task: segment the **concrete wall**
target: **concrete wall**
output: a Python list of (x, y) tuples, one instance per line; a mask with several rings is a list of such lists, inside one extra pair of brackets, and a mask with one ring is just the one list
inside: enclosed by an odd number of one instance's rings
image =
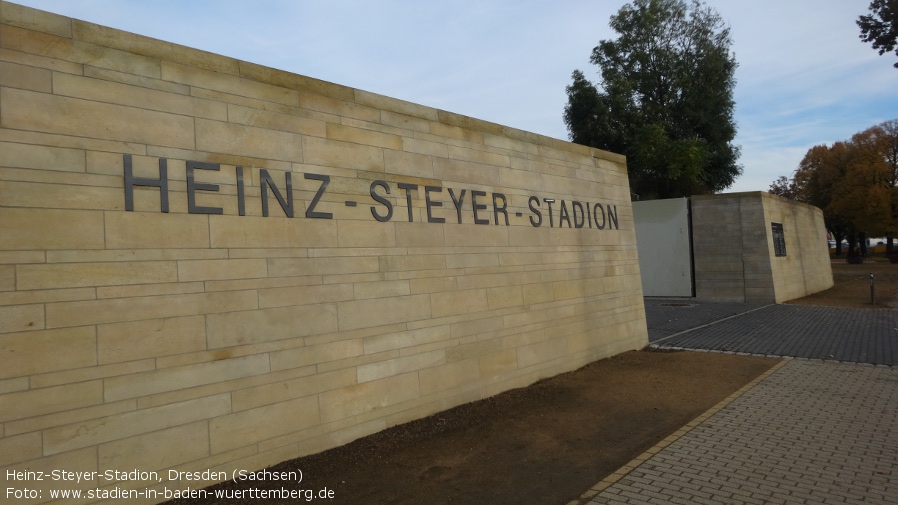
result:
[(195, 488), (211, 481), (168, 481), (168, 470), (251, 470), (339, 445), (385, 428), (547, 377), (648, 343), (624, 157), (439, 110), (0, 2), (0, 457), (0, 475), (28, 471), (156, 471), (164, 481), (7, 482), (7, 486), (39, 489), (47, 502), (51, 488)]
[[(821, 211), (817, 208), (762, 192), (698, 196), (692, 197), (692, 212), (696, 294), (698, 299), (737, 301), (760, 303), (778, 303), (801, 297), (830, 288), (834, 284), (826, 240), (826, 232)], [(776, 256), (771, 223), (782, 224), (786, 249), (786, 256)]]
[(689, 201), (685, 198), (633, 202), (633, 208), (643, 292), (645, 296), (693, 297), (693, 281), (690, 228)]

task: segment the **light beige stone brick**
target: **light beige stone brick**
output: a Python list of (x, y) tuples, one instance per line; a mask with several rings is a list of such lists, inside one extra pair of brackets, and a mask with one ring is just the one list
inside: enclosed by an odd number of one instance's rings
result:
[(372, 354), (387, 351), (405, 348), (413, 348), (416, 346), (449, 340), (450, 338), (450, 327), (447, 325), (439, 325), (437, 326), (430, 326), (418, 329), (399, 332), (392, 332), (380, 335), (369, 336), (364, 339), (364, 350), (365, 354)]
[[(0, 91), (0, 100), (4, 105), (0, 115), (0, 123), (3, 127), (131, 142), (141, 142), (181, 148), (194, 148), (194, 120), (185, 116), (148, 110), (135, 107), (122, 106), (3, 87)], [(64, 109), (65, 114), (50, 113)]]
[(146, 359), (136, 361), (82, 368), (46, 373), (40, 375), (32, 376), (30, 380), (32, 388), (42, 388), (106, 378), (122, 375), (126, 375), (148, 371), (155, 368), (153, 360)]
[(131, 262), (129, 263), (88, 263), (66, 264), (25, 265), (16, 267), (17, 288), (21, 290), (79, 287), (124, 284), (139, 284), (178, 281), (175, 262)]
[[(82, 71), (66, 73), (78, 74), (88, 78), (97, 79), (170, 93), (189, 96), (191, 91), (190, 87), (185, 85), (166, 81), (156, 78), (138, 75), (86, 65)], [(222, 102), (217, 102), (210, 100), (203, 100), (205, 104), (197, 113), (203, 117), (227, 120), (226, 105)]]
[[(434, 169), (434, 177), (444, 181), (446, 185), (455, 187), (468, 185), (487, 186), (493, 187), (499, 185), (499, 171), (498, 167), (491, 165), (463, 160), (434, 157), (433, 159)], [(470, 195), (467, 195), (466, 201), (470, 206)]]
[(321, 393), (319, 398), (321, 422), (329, 422), (391, 406), (418, 397), (420, 393), (417, 372), (400, 375)]
[[(420, 181), (421, 185), (440, 186), (440, 181), (433, 179), (433, 165), (431, 157), (421, 154), (391, 150), (384, 150), (384, 159), (385, 173), (417, 178), (424, 178), (424, 180)], [(396, 188), (392, 188), (396, 195), (401, 194)]]
[(228, 121), (235, 123), (262, 128), (318, 137), (326, 137), (326, 122), (319, 120), (300, 116), (269, 111), (232, 104), (227, 104)]
[(223, 259), (221, 260), (204, 260), (178, 261), (177, 266), (177, 279), (182, 282), (252, 278), (267, 277), (267, 264), (265, 259)]
[(14, 305), (12, 306), (0, 306), (0, 334), (7, 333), (19, 332), (44, 329), (45, 325), (44, 305)]
[[(449, 157), (448, 145), (444, 143), (415, 138), (402, 137), (402, 150), (409, 153), (416, 153), (420, 155), (424, 155), (445, 158)], [(432, 174), (432, 167), (429, 172)]]
[(29, 387), (29, 379), (26, 377), (17, 377), (19, 378), (7, 379), (0, 379), (0, 394), (11, 392), (27, 390)]
[(5, 86), (42, 92), (46, 93), (50, 93), (52, 88), (51, 73), (49, 70), (7, 62), (0, 61), (0, 86)]
[(105, 220), (105, 235), (106, 247), (113, 249), (148, 249), (171, 248), (200, 248), (209, 247), (209, 220), (203, 215), (170, 214), (147, 212), (107, 212)]
[(435, 293), (430, 295), (432, 303), (432, 313), (433, 317), (443, 317), (461, 314), (479, 312), (484, 311), (488, 309), (487, 293), (485, 289), (474, 289), (472, 290), (463, 290), (451, 292)]
[(48, 429), (44, 431), (44, 453), (49, 455), (123, 439), (172, 427), (226, 415), (230, 410), (230, 398), (227, 393), (153, 408), (137, 410)]
[(387, 125), (393, 126), (407, 130), (419, 132), (429, 133), (430, 129), (430, 120), (422, 118), (420, 115), (403, 113), (387, 110), (381, 110), (381, 123)]
[(449, 363), (445, 365), (429, 368), (419, 371), (421, 395), (428, 395), (460, 387), (466, 384), (474, 382), (480, 379), (480, 370), (478, 360), (474, 358)]
[[(300, 106), (303, 108), (337, 116), (343, 116), (371, 122), (378, 122), (380, 117), (380, 110), (355, 103), (351, 101), (354, 97), (347, 96), (347, 100), (343, 100), (331, 97), (324, 94), (308, 93), (302, 93), (300, 96)], [(349, 91), (354, 94), (354, 89)]]
[(309, 396), (238, 412), (213, 419), (209, 422), (210, 445), (212, 453), (219, 453), (246, 445), (307, 428), (320, 422), (318, 400), (317, 396)]
[(396, 247), (396, 235), (395, 228), (393, 223), (377, 223), (374, 227), (370, 222), (362, 221), (350, 221), (346, 220), (335, 223), (338, 231), (338, 240), (341, 247)]
[(429, 223), (419, 223), (397, 222), (395, 224), (397, 245), (403, 247), (442, 247), (446, 245), (443, 227)]
[(105, 469), (139, 469), (143, 471), (156, 471), (193, 461), (209, 455), (209, 441), (207, 420), (189, 424), (99, 445), (98, 449), (99, 467)]
[(181, 64), (162, 60), (161, 73), (163, 79), (196, 87), (203, 88), (240, 96), (296, 106), (299, 102), (299, 95), (297, 91), (247, 79)]
[(353, 286), (354, 299), (359, 300), (375, 298), (393, 297), (410, 295), (411, 291), (408, 280), (397, 280), (394, 281), (356, 282)]
[(114, 401), (165, 392), (262, 374), (269, 372), (268, 356), (256, 355), (185, 366), (160, 369), (147, 372), (106, 379), (104, 383), (104, 396), (106, 401)]
[(446, 260), (444, 256), (440, 255), (432, 255), (420, 254), (418, 255), (396, 256), (388, 256), (379, 258), (380, 267), (380, 271), (385, 272), (400, 272), (430, 270), (445, 270), (446, 266)]
[(533, 343), (516, 348), (518, 365), (521, 369), (531, 366), (548, 362), (564, 355), (567, 351), (566, 341), (563, 339), (554, 339)]
[(491, 316), (453, 323), (450, 327), (451, 329), (451, 336), (456, 339), (496, 332), (505, 329), (505, 324), (503, 316)]
[(121, 286), (104, 286), (96, 288), (96, 299), (152, 296), (160, 296), (176, 294), (200, 293), (206, 291), (214, 291), (205, 289), (202, 282), (191, 282), (187, 283), (169, 283)]
[(269, 83), (291, 89), (298, 89), (326, 96), (347, 100), (351, 100), (353, 96), (353, 88), (305, 76), (287, 72), (244, 61), (238, 61), (240, 75), (246, 78)]
[(267, 342), (300, 337), (337, 330), (337, 307), (332, 304), (324, 304), (282, 307), (248, 311), (213, 314), (207, 316), (207, 339), (209, 348), (213, 349), (250, 343)]
[(327, 125), (327, 138), (339, 141), (398, 150), (402, 148), (402, 141), (401, 137), (370, 130), (329, 123)]
[(470, 358), (476, 358), (488, 354), (493, 353), (500, 350), (501, 342), (497, 339), (488, 339), (450, 347), (445, 350), (447, 361), (452, 362), (466, 360)]
[(430, 133), (436, 136), (448, 138), (475, 144), (484, 144), (483, 133), (438, 121), (430, 122)]
[(222, 313), (255, 309), (257, 305), (257, 293), (250, 291), (241, 292), (207, 293), (100, 300), (91, 301), (62, 302), (47, 304), (46, 308), (48, 327), (52, 328), (133, 321), (201, 314)]
[(507, 155), (491, 152), (484, 150), (478, 150), (455, 146), (449, 146), (448, 149), (449, 158), (459, 160), (483, 164), (493, 166), (506, 167), (510, 165), (509, 157)]
[(56, 209), (93, 210), (124, 210), (124, 203), (121, 195), (121, 191), (114, 188), (96, 187), (81, 187), (76, 191), (72, 191), (72, 187), (67, 185), (44, 184), (36, 183), (0, 181), (0, 206), (7, 207), (45, 207), (49, 204)]
[[(3, 48), (0, 42), (0, 60), (6, 61), (32, 67), (47, 69), (47, 70), (79, 74), (83, 72), (83, 65), (76, 63), (59, 59), (32, 54)], [(4, 37), (0, 32), (0, 40)]]
[(233, 409), (235, 412), (283, 402), (297, 398), (312, 396), (325, 391), (342, 388), (356, 384), (356, 374), (354, 369), (343, 369), (324, 373), (317, 373), (307, 376), (235, 391), (232, 394)]
[(509, 231), (517, 227), (493, 226), (494, 225), (486, 226), (470, 224), (453, 226), (446, 226), (444, 230), (447, 244), (455, 247), (472, 246), (505, 246), (509, 245)]
[(8, 437), (0, 437), (0, 468), (11, 464), (38, 458), (42, 457), (42, 444), (40, 432), (32, 433)]
[[(29, 305), (62, 301), (91, 300), (96, 298), (94, 288), (77, 288), (75, 289), (24, 291), (0, 292), (0, 306)], [(27, 330), (35, 329), (33, 325), (28, 325), (26, 320), (26, 327), (22, 329)], [(37, 319), (31, 319), (36, 323)]]
[(0, 395), (0, 421), (8, 421), (20, 419), (102, 403), (102, 381), (91, 381), (82, 383), (16, 392)]
[(0, 250), (0, 265), (42, 263), (46, 261), (46, 253), (43, 251), (6, 251)]
[(5, 291), (11, 291), (15, 290), (15, 267), (12, 265), (0, 265), (0, 292)]
[(485, 379), (497, 377), (506, 376), (517, 370), (517, 355), (514, 349), (509, 349), (484, 355), (479, 357), (478, 361), (480, 369), (480, 375)]
[(436, 350), (367, 364), (357, 367), (357, 371), (358, 383), (363, 383), (416, 371), (422, 369), (445, 364), (447, 360), (446, 352), (442, 350)]
[(354, 169), (372, 172), (384, 172), (384, 156), (382, 148), (329, 139), (321, 139), (313, 137), (303, 137), (302, 144), (304, 157), (303, 161), (308, 164), (313, 165), (329, 166)]
[(31, 30), (35, 30), (63, 37), (72, 38), (72, 21), (70, 18), (39, 10), (29, 8), (9, 2), (3, 2), (0, 6), (0, 19), (2, 19), (3, 23)]
[(353, 284), (330, 284), (328, 285), (305, 285), (266, 289), (260, 289), (259, 294), (259, 302), (260, 308), (269, 308), (302, 305), (310, 305), (349, 300), (353, 299)]
[[(0, 335), (0, 355), (5, 363), (0, 372), (0, 379), (9, 378), (96, 365), (96, 335), (93, 327), (79, 327), (56, 330), (33, 331), (22, 333), (15, 333)], [(58, 351), (65, 348), (65, 352)]]
[(278, 258), (268, 260), (269, 274), (275, 276), (295, 276), (373, 273), (379, 271), (379, 262), (377, 257), (362, 256), (358, 257), (301, 258)]
[[(338, 246), (337, 231), (333, 221), (301, 218), (289, 219), (279, 217), (275, 218), (273, 213), (272, 217), (228, 216), (209, 216), (209, 232), (211, 236), (211, 246), (215, 248), (249, 248), (258, 247), (261, 243), (273, 248), (334, 247)], [(274, 212), (280, 212), (280, 208), (275, 207)]]
[(431, 318), (431, 304), (429, 295), (412, 295), (400, 297), (349, 301), (338, 303), (339, 330), (350, 330), (365, 327), (372, 327)]
[(56, 73), (53, 82), (53, 92), (57, 95), (128, 106), (138, 106), (151, 110), (205, 118), (226, 119), (226, 104), (201, 99), (178, 93), (174, 93), (137, 86), (61, 73)]
[(447, 268), (454, 269), (458, 269), (484, 267), (492, 267), (499, 266), (499, 260), (498, 255), (490, 253), (468, 253), (464, 254), (457, 254), (447, 257)]
[[(3, 238), (0, 248), (7, 250), (75, 249), (100, 249), (104, 248), (103, 233), (103, 216), (101, 212), (89, 211), (74, 211), (43, 209), (0, 208), (0, 234)], [(41, 233), (34, 233), (34, 230), (41, 230)]]
[(355, 92), (355, 99), (358, 103), (384, 110), (433, 121), (438, 119), (438, 113), (436, 109), (402, 100), (374, 93), (356, 89)]
[(224, 153), (268, 159), (298, 162), (303, 160), (301, 136), (293, 133), (209, 120), (196, 119), (197, 149), (204, 151), (216, 153)]
[(361, 339), (352, 339), (294, 348), (270, 353), (271, 366), (273, 371), (285, 370), (289, 369), (341, 360), (363, 355), (363, 345)]

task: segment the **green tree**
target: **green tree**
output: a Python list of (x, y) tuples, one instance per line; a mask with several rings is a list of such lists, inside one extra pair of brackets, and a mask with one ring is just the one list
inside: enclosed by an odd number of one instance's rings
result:
[(730, 30), (715, 11), (697, 0), (633, 0), (610, 19), (610, 26), (620, 36), (615, 40), (603, 40), (593, 49), (590, 61), (601, 69), (600, 86), (591, 83), (579, 69), (573, 72), (564, 118), (571, 141), (627, 155), (630, 187), (635, 199), (667, 198), (718, 192), (730, 186), (742, 171), (737, 163), (739, 148), (731, 143), (736, 133), (733, 111), (734, 74), (737, 64), (731, 50)]
[[(873, 0), (869, 6), (870, 14), (858, 17), (857, 24), (861, 31), (860, 37), (862, 41), (871, 43), (873, 49), (877, 49), (880, 55), (893, 51), (898, 55), (898, 0)], [(898, 69), (898, 61), (893, 66)]]

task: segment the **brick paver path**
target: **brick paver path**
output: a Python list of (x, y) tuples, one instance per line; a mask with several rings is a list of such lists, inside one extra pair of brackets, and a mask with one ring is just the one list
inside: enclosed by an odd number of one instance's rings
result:
[(735, 304), (693, 303), (682, 306), (670, 306), (671, 302), (646, 301), (646, 309), (650, 343), (655, 347), (721, 351), (776, 356), (797, 357), (848, 362), (893, 365), (898, 364), (898, 309), (857, 309), (820, 307), (782, 304), (763, 306)]
[(898, 360), (898, 309), (842, 309), (787, 305), (708, 304), (704, 303), (651, 300), (645, 303), (650, 340), (654, 347), (705, 350), (803, 358), (791, 359), (731, 401), (713, 409), (584, 494), (591, 504), (645, 503), (650, 504), (898, 504), (898, 369), (892, 367)]
[(802, 360), (793, 360), (593, 498), (591, 504), (645, 503), (776, 504), (879, 504), (898, 503), (898, 372), (890, 367)]

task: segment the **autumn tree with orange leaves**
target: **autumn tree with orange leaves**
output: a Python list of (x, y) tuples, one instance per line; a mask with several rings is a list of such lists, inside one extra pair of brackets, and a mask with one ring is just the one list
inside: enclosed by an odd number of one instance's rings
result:
[(853, 135), (850, 140), (837, 142), (832, 145), (816, 145), (809, 150), (790, 179), (782, 176), (770, 186), (770, 193), (805, 202), (823, 209), (826, 226), (836, 241), (836, 253), (841, 254), (841, 241), (847, 237), (849, 244), (849, 256), (866, 255), (866, 236), (888, 236), (887, 252), (893, 251), (893, 238), (898, 236), (898, 120), (890, 120)]

